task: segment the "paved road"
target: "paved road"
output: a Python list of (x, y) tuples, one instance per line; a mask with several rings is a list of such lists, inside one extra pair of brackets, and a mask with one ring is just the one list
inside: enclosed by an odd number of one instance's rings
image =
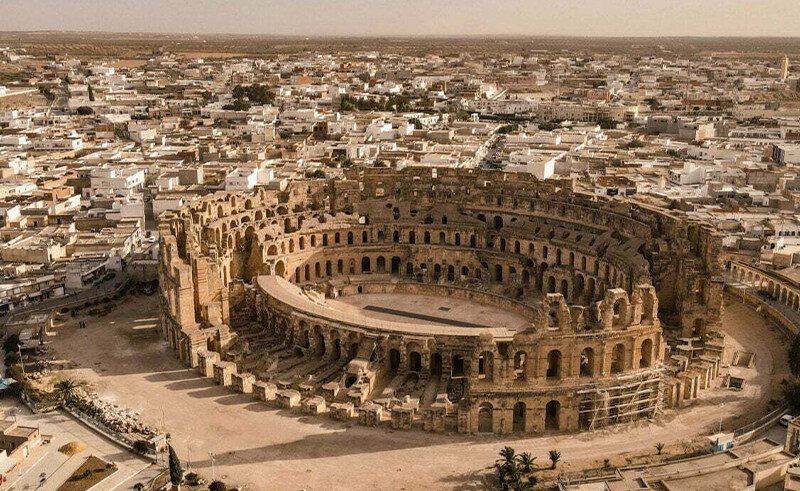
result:
[(104, 281), (87, 290), (65, 296), (49, 299), (45, 301), (33, 303), (21, 308), (16, 309), (9, 314), (2, 317), (2, 326), (5, 327), (11, 317), (29, 312), (42, 311), (50, 309), (59, 309), (65, 305), (70, 304), (114, 292), (116, 288), (127, 280), (127, 274), (124, 272), (116, 272), (115, 277)]
[[(14, 398), (7, 397), (0, 401), (0, 407), (8, 417), (14, 413), (19, 424), (25, 426), (39, 426), (42, 434), (52, 436), (51, 443), (42, 445), (35, 449), (29, 457), (9, 473), (7, 484), (2, 489), (6, 491), (37, 490), (43, 475), (47, 480), (40, 489), (55, 489), (69, 477), (85, 460), (88, 456), (93, 455), (115, 463), (119, 470), (95, 489), (110, 490), (130, 490), (138, 482), (147, 482), (158, 474), (160, 469), (148, 460), (136, 456), (95, 432), (87, 428), (66, 413), (60, 411), (37, 415), (32, 414)], [(89, 448), (71, 457), (57, 451), (61, 446), (74, 441), (84, 442)]]

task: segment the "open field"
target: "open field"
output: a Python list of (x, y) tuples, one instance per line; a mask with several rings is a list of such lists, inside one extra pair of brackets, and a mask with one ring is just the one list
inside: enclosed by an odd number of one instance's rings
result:
[(699, 37), (645, 38), (617, 37), (612, 38), (511, 36), (506, 38), (490, 37), (335, 37), (326, 38), (225, 34), (172, 34), (36, 31), (32, 32), (0, 32), (0, 44), (24, 47), (30, 54), (43, 55), (58, 53), (88, 57), (112, 56), (117, 57), (148, 57), (156, 50), (163, 49), (192, 56), (212, 57), (216, 52), (236, 56), (264, 54), (290, 54), (306, 51), (344, 52), (375, 51), (425, 55), (429, 54), (456, 55), (462, 52), (487, 53), (534, 52), (538, 50), (560, 51), (565, 50), (587, 53), (617, 53), (650, 55), (661, 53), (711, 55), (729, 57), (741, 57), (753, 52), (763, 56), (800, 55), (800, 45), (795, 38), (703, 38)]
[(161, 339), (157, 327), (157, 297), (138, 296), (103, 318), (87, 318), (88, 329), (76, 329), (77, 317), (58, 329), (51, 345), (57, 357), (71, 358), (79, 367), (68, 372), (89, 382), (104, 399), (141, 412), (145, 422), (169, 430), (179, 455), (206, 476), (212, 475), (208, 452), (216, 453), (216, 475), (234, 484), (248, 485), (248, 489), (480, 489), (485, 470), (492, 465), (501, 447), (509, 445), (537, 456), (539, 461), (546, 461), (548, 449), (558, 449), (562, 453), (564, 470), (596, 465), (611, 456), (613, 464), (623, 464), (636, 453), (653, 454), (653, 443), (661, 441), (667, 444), (666, 452), (676, 453), (717, 428), (721, 412), (725, 429), (741, 426), (761, 416), (772, 399), (780, 398), (780, 381), (788, 375), (785, 352), (786, 339), (778, 329), (765, 324), (761, 316), (747, 307), (734, 302), (727, 306), (722, 324), (728, 335), (730, 353), (742, 347), (757, 354), (754, 368), (737, 370), (747, 381), (744, 390), (736, 392), (718, 388), (712, 389), (680, 411), (669, 411), (654, 422), (647, 421), (580, 434), (547, 435), (529, 438), (503, 438), (429, 434), (420, 431), (402, 432), (337, 423), (325, 417), (305, 417), (298, 413), (279, 410), (201, 378), (176, 360)]

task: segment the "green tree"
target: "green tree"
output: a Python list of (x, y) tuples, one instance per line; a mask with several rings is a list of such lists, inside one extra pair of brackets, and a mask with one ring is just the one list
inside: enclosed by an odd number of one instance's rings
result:
[(557, 464), (561, 459), (561, 454), (559, 451), (555, 450), (550, 450), (549, 453), (549, 458), (551, 462), (552, 466), (551, 468), (554, 469), (556, 468)]
[(598, 121), (599, 126), (603, 129), (614, 129), (617, 127), (617, 123), (613, 120), (609, 118), (603, 118)]
[(495, 464), (498, 480), (502, 489), (512, 491), (526, 491), (530, 489), (530, 484), (523, 479), (523, 472), (521, 464), (521, 456), (517, 456), (514, 449), (507, 446), (500, 451), (501, 460), (498, 460)]
[(173, 485), (177, 486), (182, 482), (183, 476), (183, 472), (180, 461), (177, 455), (171, 445), (168, 445), (169, 463), (170, 480)]
[(95, 101), (95, 97), (93, 89), (90, 83), (88, 86), (88, 97), (90, 102), (94, 102)]
[(800, 410), (800, 380), (796, 379), (785, 385), (784, 390), (784, 395), (785, 401), (792, 409), (794, 411)]
[(500, 452), (500, 456), (507, 462), (514, 462), (516, 457), (516, 455), (515, 451), (512, 447), (506, 446)]
[(209, 490), (212, 491), (227, 491), (227, 487), (224, 482), (220, 481), (213, 481), (209, 486)]
[(81, 387), (82, 383), (78, 382), (71, 378), (67, 378), (59, 381), (54, 386), (62, 402), (68, 402), (72, 400), (75, 396), (79, 387)]
[(87, 106), (81, 106), (77, 108), (76, 113), (79, 115), (85, 116), (86, 115), (90, 115), (94, 114), (94, 110), (91, 107)]
[(3, 349), (5, 353), (13, 352), (17, 352), (20, 341), (18, 335), (13, 334), (5, 338), (3, 342)]
[(663, 442), (657, 442), (654, 446), (654, 447), (657, 451), (657, 455), (661, 455), (665, 445)]
[(788, 361), (789, 367), (793, 375), (800, 376), (800, 334), (795, 336), (790, 347), (788, 355)]
[(534, 468), (534, 463), (537, 457), (533, 457), (529, 452), (524, 452), (519, 454), (517, 458), (518, 464), (520, 469), (523, 473), (527, 474), (532, 472)]

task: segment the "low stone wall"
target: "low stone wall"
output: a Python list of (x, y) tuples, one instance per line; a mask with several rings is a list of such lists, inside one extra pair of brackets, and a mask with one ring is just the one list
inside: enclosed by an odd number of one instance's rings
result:
[(738, 300), (746, 303), (756, 309), (760, 309), (759, 312), (766, 317), (774, 321), (788, 333), (792, 335), (797, 335), (800, 330), (800, 326), (796, 325), (779, 311), (772, 306), (755, 295), (742, 288), (739, 288), (726, 284), (724, 290), (725, 293)]

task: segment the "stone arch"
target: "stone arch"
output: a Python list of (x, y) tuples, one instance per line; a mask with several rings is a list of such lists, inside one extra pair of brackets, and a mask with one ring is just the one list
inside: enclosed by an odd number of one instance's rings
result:
[(622, 373), (625, 369), (625, 362), (626, 352), (624, 344), (618, 343), (613, 347), (611, 355), (611, 374)]
[(652, 366), (653, 358), (653, 341), (648, 338), (643, 341), (641, 345), (640, 350), (641, 356), (639, 366), (641, 368), (647, 368)]
[(562, 356), (561, 351), (557, 349), (552, 349), (554, 350), (549, 351), (547, 357), (547, 363), (546, 378), (560, 378), (562, 373)]
[(479, 405), (478, 416), (478, 420), (477, 431), (480, 433), (493, 433), (493, 408), (492, 404), (488, 402), (484, 402)]
[(594, 376), (595, 357), (593, 348), (589, 347), (585, 347), (582, 351), (580, 355), (580, 371), (579, 375), (582, 377), (590, 377)]
[(560, 431), (560, 423), (561, 403), (556, 400), (550, 400), (545, 407), (545, 422), (544, 427), (546, 431)]
[(526, 373), (527, 353), (523, 350), (518, 350), (514, 355), (513, 364), (514, 374), (514, 378), (518, 380), (526, 380)]
[(526, 405), (523, 401), (519, 401), (514, 404), (512, 411), (512, 427), (514, 432), (520, 433), (525, 431), (526, 423), (526, 416), (527, 410)]

